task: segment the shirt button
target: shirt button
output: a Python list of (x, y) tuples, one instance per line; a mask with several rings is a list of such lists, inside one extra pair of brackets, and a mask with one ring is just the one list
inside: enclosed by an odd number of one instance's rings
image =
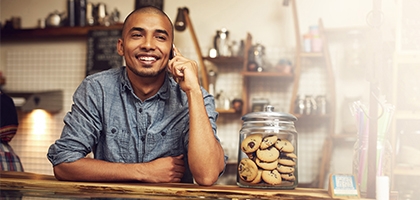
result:
[(141, 108), (140, 107), (138, 111), (141, 113), (142, 113), (143, 109)]

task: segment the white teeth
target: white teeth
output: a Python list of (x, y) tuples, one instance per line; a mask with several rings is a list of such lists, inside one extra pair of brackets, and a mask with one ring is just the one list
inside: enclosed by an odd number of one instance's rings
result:
[(153, 57), (140, 57), (139, 59), (143, 61), (154, 61), (157, 59)]

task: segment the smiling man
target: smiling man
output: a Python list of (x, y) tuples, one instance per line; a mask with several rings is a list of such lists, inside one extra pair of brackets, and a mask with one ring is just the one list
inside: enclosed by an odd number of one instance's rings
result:
[[(65, 125), (60, 138), (50, 146), (47, 157), (53, 165), (56, 178), (60, 180), (83, 181), (133, 181), (163, 183), (172, 182), (195, 182), (201, 185), (213, 185), (226, 167), (226, 158), (216, 133), (216, 121), (219, 114), (215, 111), (214, 98), (199, 85), (197, 63), (184, 57), (173, 45), (174, 28), (168, 16), (159, 9), (152, 7), (144, 7), (130, 13), (125, 20), (121, 37), (117, 45), (118, 54), (124, 57), (126, 66), (101, 72), (88, 76), (77, 89), (73, 97), (74, 102), (70, 111), (64, 118)], [(93, 159), (85, 157), (91, 152), (95, 155)]]

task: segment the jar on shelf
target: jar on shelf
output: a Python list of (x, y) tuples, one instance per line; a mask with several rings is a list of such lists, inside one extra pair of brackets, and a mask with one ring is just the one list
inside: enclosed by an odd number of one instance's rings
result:
[(295, 189), (298, 183), (298, 166), (297, 149), (298, 143), (297, 132), (293, 123), (298, 119), (291, 114), (279, 112), (274, 112), (274, 107), (268, 104), (264, 111), (248, 113), (242, 117), (243, 123), (239, 136), (237, 185), (241, 187), (273, 189)]
[(305, 105), (304, 113), (305, 115), (309, 115), (316, 114), (313, 112), (317, 110), (317, 106), (315, 98), (311, 95), (305, 95), (305, 101), (304, 99)]
[(318, 95), (315, 99), (317, 107), (317, 114), (320, 115), (326, 115), (327, 113), (327, 101), (325, 95)]
[(302, 95), (301, 95), (297, 96), (297, 97), (295, 101), (295, 111), (294, 109), (295, 114), (298, 114), (303, 115), (305, 110), (305, 100)]

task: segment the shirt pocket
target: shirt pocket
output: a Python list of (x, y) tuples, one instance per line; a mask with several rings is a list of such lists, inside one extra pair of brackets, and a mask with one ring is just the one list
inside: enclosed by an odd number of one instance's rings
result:
[(100, 143), (99, 145), (98, 143), (98, 148), (102, 149), (103, 153), (102, 151), (105, 160), (113, 162), (124, 162), (128, 160), (129, 160), (130, 155), (129, 148), (129, 142), (128, 137), (127, 130), (120, 128), (116, 126), (111, 126), (106, 131), (105, 135)]
[(181, 154), (185, 154), (186, 153), (186, 149), (184, 147), (184, 141), (188, 124), (184, 123), (177, 123), (172, 126), (170, 126), (162, 131), (159, 136), (160, 140), (159, 139), (156, 146), (159, 147), (164, 147), (167, 149), (163, 156), (177, 156)]

